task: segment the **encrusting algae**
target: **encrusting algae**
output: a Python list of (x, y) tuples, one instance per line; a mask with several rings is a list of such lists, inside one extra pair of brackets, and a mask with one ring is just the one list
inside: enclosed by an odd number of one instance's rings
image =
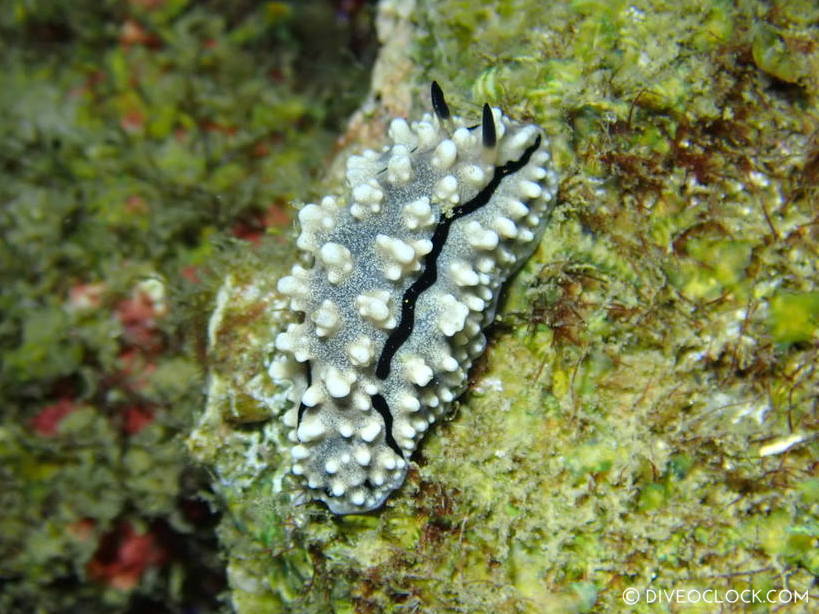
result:
[[(623, 609), (626, 588), (641, 591), (634, 611), (657, 611), (645, 590), (774, 591), (803, 610), (819, 564), (816, 525), (816, 357), (819, 334), (816, 203), (819, 145), (816, 141), (819, 50), (813, 26), (819, 16), (812, 4), (700, 3), (500, 2), (480, 8), (443, 1), (426, 3), (381, 2), (378, 20), (383, 47), (374, 71), (373, 103), (354, 119), (346, 141), (380, 145), (391, 114), (417, 114), (425, 83), (432, 78), (447, 86), (456, 113), (485, 99), (552, 134), (562, 178), (557, 205), (535, 255), (513, 282), (490, 336), (488, 351), (471, 372), (470, 387), (449, 420), (427, 437), (404, 485), (379, 512), (335, 518), (319, 505), (290, 505), (294, 490), (280, 418), (291, 402), (265, 375), (276, 335), (294, 318), (273, 286), (286, 267), (236, 271), (224, 283), (210, 330), (212, 364), (208, 410), (188, 441), (197, 455), (213, 465), (230, 511), (220, 530), (228, 553), (233, 606), (238, 610), (372, 612), (378, 611), (555, 612)], [(722, 607), (739, 610), (748, 605), (738, 601)], [(390, 44), (403, 40), (403, 54)]]

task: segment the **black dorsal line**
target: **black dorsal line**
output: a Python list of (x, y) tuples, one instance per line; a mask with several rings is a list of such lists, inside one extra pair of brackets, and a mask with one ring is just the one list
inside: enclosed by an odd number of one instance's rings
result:
[[(301, 401), (298, 411), (297, 418), (297, 422), (296, 429), (300, 426), (301, 421), (304, 414), (308, 407)], [(307, 373), (306, 375), (307, 385), (308, 389), (312, 384), (312, 370), (310, 361), (307, 364)]]
[(302, 402), (299, 407), (298, 411), (297, 424), (296, 428), (298, 429), (302, 420), (304, 414), (307, 409), (307, 406)]
[(392, 358), (413, 332), (415, 308), (418, 299), (422, 293), (434, 285), (437, 280), (437, 260), (446, 242), (450, 228), (453, 222), (479, 209), (487, 204), (505, 177), (518, 171), (526, 165), (541, 143), (541, 138), (539, 134), (534, 143), (524, 151), (523, 155), (517, 160), (508, 162), (500, 167), (496, 167), (491, 181), (472, 199), (466, 203), (454, 207), (450, 216), (442, 215), (432, 236), (432, 250), (425, 256), (423, 272), (405, 292), (402, 298), (400, 323), (387, 338), (376, 367), (376, 376), (383, 380), (389, 376)]
[(376, 394), (371, 397), (373, 406), (382, 417), (384, 421), (385, 431), (385, 439), (387, 444), (400, 458), (404, 458), (403, 453), (394, 438), (392, 432), (392, 426), (393, 420), (391, 412), (385, 398), (380, 394)]

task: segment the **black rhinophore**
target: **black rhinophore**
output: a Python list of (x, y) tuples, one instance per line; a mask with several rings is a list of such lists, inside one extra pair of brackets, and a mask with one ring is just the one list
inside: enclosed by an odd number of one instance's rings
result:
[(482, 120), (482, 135), (483, 145), (488, 148), (492, 148), (496, 145), (497, 139), (493, 114), (489, 105), (485, 103), (483, 107)]
[(431, 85), (431, 100), (433, 108), (436, 114), (440, 119), (445, 120), (450, 118), (450, 111), (446, 102), (442, 89), (436, 81), (433, 81)]

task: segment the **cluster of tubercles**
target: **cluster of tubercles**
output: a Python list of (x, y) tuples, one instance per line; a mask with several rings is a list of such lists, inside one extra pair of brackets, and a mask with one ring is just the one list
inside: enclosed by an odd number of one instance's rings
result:
[(376, 509), (405, 479), (409, 458), (428, 428), (464, 390), (470, 365), (486, 346), (483, 328), (493, 319), (502, 284), (532, 252), (556, 192), (557, 177), (551, 168), (547, 141), (538, 126), (515, 123), (498, 110), (484, 104), (481, 122), (473, 127), (451, 114), (439, 86), (432, 83), (433, 115), (426, 115), (417, 123), (395, 118), (388, 129), (391, 142), (379, 152), (370, 151), (348, 158), (346, 193), (304, 206), (299, 213), (301, 232), (296, 245), (304, 251), (310, 266), (296, 265), (277, 287), (290, 298), (291, 308), (303, 314), (303, 322), (290, 325), (275, 341), (282, 354), (271, 363), (272, 376), (293, 381), (293, 408), (284, 415), (292, 443), (292, 472), (303, 479), (305, 498), (322, 500), (337, 515)]

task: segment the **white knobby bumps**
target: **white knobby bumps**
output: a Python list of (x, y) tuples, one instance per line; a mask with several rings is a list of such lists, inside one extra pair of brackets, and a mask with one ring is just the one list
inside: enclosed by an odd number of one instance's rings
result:
[(469, 367), (486, 346), (482, 329), (493, 320), (501, 284), (530, 255), (555, 195), (557, 178), (551, 167), (547, 141), (538, 126), (519, 124), (485, 104), (481, 124), (470, 127), (459, 117), (451, 116), (440, 88), (433, 82), (432, 101), (435, 113), (411, 124), (395, 118), (388, 131), (392, 142), (379, 153), (368, 151), (347, 161), (347, 194), (304, 206), (298, 215), (302, 230), (297, 242), (311, 266), (297, 266), (277, 284), (279, 291), (289, 296), (292, 310), (305, 314), (301, 324), (291, 324), (275, 341), (280, 352), (269, 370), (274, 377), (292, 380), (294, 405), (284, 417), (291, 430), (293, 473), (303, 478), (306, 498), (322, 500), (337, 515), (376, 509), (404, 481), (409, 458), (427, 429), (465, 389)]

